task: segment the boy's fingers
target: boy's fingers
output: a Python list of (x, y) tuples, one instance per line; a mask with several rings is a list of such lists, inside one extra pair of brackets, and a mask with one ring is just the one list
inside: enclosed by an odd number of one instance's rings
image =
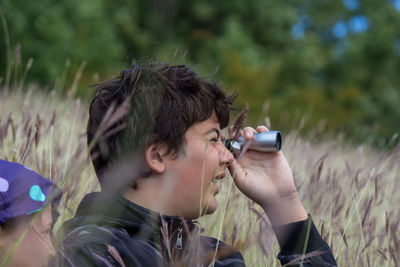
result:
[(245, 140), (251, 140), (253, 136), (256, 132), (257, 131), (253, 128), (251, 127), (245, 127), (243, 131), (244, 132)]
[[(248, 126), (243, 129), (239, 129), (239, 134), (236, 136), (244, 136), (245, 138), (245, 140), (251, 140), (254, 134), (258, 132), (262, 132), (269, 131), (269, 129), (264, 125), (260, 125), (256, 127), (256, 129), (253, 128)], [(228, 132), (231, 139), (235, 136), (235, 134), (237, 133), (233, 132), (233, 126), (231, 126), (228, 128)]]
[(262, 125), (260, 125), (256, 127), (256, 131), (258, 132), (262, 132), (269, 131), (269, 130), (266, 126)]
[(231, 175), (234, 181), (237, 186), (240, 186), (240, 182), (242, 180), (238, 178), (240, 177), (244, 177), (245, 175), (245, 173), (239, 163), (234, 159), (232, 159), (229, 163), (228, 168)]

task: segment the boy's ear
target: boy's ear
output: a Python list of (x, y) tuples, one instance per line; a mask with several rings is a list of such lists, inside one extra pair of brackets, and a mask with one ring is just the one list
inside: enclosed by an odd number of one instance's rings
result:
[(166, 163), (165, 161), (167, 149), (165, 145), (164, 144), (160, 144), (156, 145), (157, 144), (151, 144), (146, 150), (145, 155), (145, 159), (148, 166), (152, 171), (158, 174), (162, 174), (165, 171), (166, 167)]

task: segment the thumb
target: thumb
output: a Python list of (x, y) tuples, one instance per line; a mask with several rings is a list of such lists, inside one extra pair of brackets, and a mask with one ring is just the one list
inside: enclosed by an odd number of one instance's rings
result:
[(246, 176), (247, 176), (247, 173), (236, 160), (236, 159), (233, 158), (229, 163), (228, 168), (231, 175), (237, 187), (238, 186), (240, 189), (242, 185)]

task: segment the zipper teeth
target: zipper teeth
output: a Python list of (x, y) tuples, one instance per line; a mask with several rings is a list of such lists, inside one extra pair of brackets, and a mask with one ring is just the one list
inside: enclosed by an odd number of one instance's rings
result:
[(175, 246), (175, 248), (181, 250), (183, 246), (183, 230), (180, 226), (178, 229), (178, 231), (177, 238)]

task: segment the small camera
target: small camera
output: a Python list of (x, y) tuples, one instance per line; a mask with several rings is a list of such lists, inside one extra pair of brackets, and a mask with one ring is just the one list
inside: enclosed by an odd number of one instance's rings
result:
[[(281, 150), (282, 144), (282, 137), (280, 131), (267, 131), (265, 132), (261, 132), (257, 133), (253, 136), (253, 140), (248, 141), (250, 142), (248, 149), (257, 151), (262, 152), (276, 152)], [(233, 153), (235, 157), (240, 154), (240, 152), (246, 142), (242, 135), (235, 140), (227, 139), (224, 141), (227, 149)]]

